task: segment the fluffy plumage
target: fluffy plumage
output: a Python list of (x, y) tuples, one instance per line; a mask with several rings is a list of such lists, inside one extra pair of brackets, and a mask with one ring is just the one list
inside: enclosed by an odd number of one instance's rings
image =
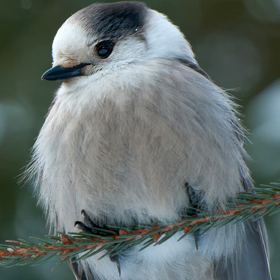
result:
[[(54, 67), (60, 71), (81, 65), (81, 72), (72, 78), (64, 79), (56, 95), (55, 100), (35, 144), (31, 172), (37, 179), (36, 183), (40, 201), (46, 212), (51, 225), (61, 231), (73, 231), (74, 222), (81, 219), (80, 214), (83, 208), (95, 222), (129, 226), (133, 223), (147, 223), (157, 220), (164, 222), (176, 221), (190, 204), (185, 184), (189, 184), (200, 199), (200, 205), (208, 211), (213, 211), (229, 198), (233, 198), (241, 191), (251, 185), (251, 179), (245, 163), (246, 154), (243, 148), (243, 132), (235, 113), (235, 106), (226, 93), (212, 82), (208, 76), (199, 67), (189, 44), (179, 30), (161, 14), (136, 2), (121, 2), (112, 4), (94, 4), (76, 13), (63, 24), (54, 39), (53, 48)], [(264, 241), (260, 239), (262, 231), (258, 222), (250, 222), (251, 226), (242, 223), (211, 230), (200, 236), (197, 249), (193, 235), (189, 235), (178, 243), (178, 234), (158, 247), (150, 247), (139, 253), (136, 248), (119, 256), (121, 271), (120, 277), (116, 264), (106, 257), (98, 261), (99, 254), (73, 266), (78, 279), (122, 280), (193, 279), (246, 280), (270, 279)], [(96, 54), (96, 45), (104, 40), (111, 40), (115, 44), (112, 54), (104, 60)], [(252, 263), (258, 263), (260, 277), (254, 274), (250, 267), (244, 267), (241, 257), (249, 257)], [(255, 248), (244, 252), (244, 243)], [(256, 238), (252, 243), (250, 238), (253, 234)]]

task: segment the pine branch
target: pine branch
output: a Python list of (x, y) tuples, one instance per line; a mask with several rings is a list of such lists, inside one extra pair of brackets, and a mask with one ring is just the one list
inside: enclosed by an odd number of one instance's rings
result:
[(166, 225), (159, 223), (151, 225), (143, 225), (129, 229), (117, 227), (107, 226), (110, 230), (103, 230), (102, 234), (90, 234), (85, 232), (75, 233), (59, 233), (61, 236), (49, 236), (47, 241), (42, 239), (30, 237), (30, 240), (19, 239), (19, 241), (14, 241), (6, 240), (12, 245), (4, 244), (0, 244), (0, 265), (8, 267), (19, 265), (21, 266), (29, 264), (36, 265), (46, 262), (56, 257), (62, 258), (58, 265), (74, 257), (78, 261), (84, 259), (101, 252), (105, 252), (101, 258), (109, 254), (112, 256), (129, 249), (137, 245), (141, 244), (141, 251), (152, 244), (159, 245), (167, 240), (177, 232), (183, 232), (181, 239), (187, 234), (202, 228), (206, 230), (212, 227), (219, 227), (232, 222), (242, 222), (252, 218), (256, 219), (267, 214), (272, 215), (280, 212), (280, 184), (276, 184), (265, 185), (260, 188), (255, 188), (253, 193), (240, 193), (237, 199), (230, 201), (214, 215), (198, 212), (194, 215), (183, 215), (180, 221), (176, 223)]

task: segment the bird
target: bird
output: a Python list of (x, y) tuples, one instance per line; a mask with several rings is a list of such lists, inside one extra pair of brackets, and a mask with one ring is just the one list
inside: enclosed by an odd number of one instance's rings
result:
[[(151, 225), (155, 222), (166, 224), (178, 221), (188, 209), (208, 211), (213, 214), (230, 199), (234, 200), (241, 191), (252, 191), (253, 182), (246, 164), (247, 155), (243, 147), (245, 133), (238, 117), (237, 106), (227, 92), (218, 86), (198, 64), (191, 46), (181, 31), (163, 14), (149, 8), (142, 2), (123, 1), (111, 3), (95, 3), (76, 12), (66, 20), (56, 33), (52, 46), (53, 66), (41, 76), (43, 80), (59, 81), (60, 85), (33, 148), (31, 164), (28, 170), (29, 174), (34, 180), (39, 202), (46, 213), (51, 229), (61, 232), (70, 232), (74, 229), (93, 232), (95, 226), (101, 229), (109, 225), (129, 227), (142, 224)], [(139, 252), (141, 244), (121, 253), (99, 259), (104, 252), (69, 264), (77, 280), (171, 280), (270, 280), (268, 243), (264, 220), (258, 219), (224, 225), (189, 234), (179, 241), (182, 233), (177, 233), (158, 246), (150, 246)]]

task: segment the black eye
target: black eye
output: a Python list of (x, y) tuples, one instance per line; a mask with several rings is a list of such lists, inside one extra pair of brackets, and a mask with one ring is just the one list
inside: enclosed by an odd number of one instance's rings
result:
[(109, 40), (105, 40), (107, 41), (103, 41), (97, 44), (95, 48), (96, 48), (96, 51), (99, 57), (100, 56), (102, 58), (106, 58), (112, 53), (115, 43)]

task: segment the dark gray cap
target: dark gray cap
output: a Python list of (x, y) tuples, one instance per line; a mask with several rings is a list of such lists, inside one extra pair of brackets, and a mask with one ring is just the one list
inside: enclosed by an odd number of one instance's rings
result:
[(128, 2), (124, 2), (108, 3), (101, 4), (101, 3), (91, 5), (79, 11), (72, 16), (71, 20), (74, 20), (81, 26), (90, 34), (94, 34), (101, 38), (116, 38), (130, 35), (134, 33), (136, 29), (140, 31), (143, 28), (148, 9), (144, 3), (138, 2)]

